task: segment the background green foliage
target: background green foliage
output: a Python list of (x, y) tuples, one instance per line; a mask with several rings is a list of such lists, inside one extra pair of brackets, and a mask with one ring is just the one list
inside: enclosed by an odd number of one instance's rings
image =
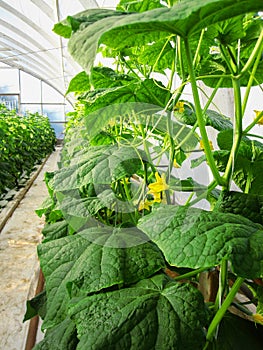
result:
[(48, 118), (42, 116), (37, 113), (33, 114), (29, 113), (25, 116), (19, 116), (13, 111), (7, 110), (5, 106), (1, 104), (0, 109), (0, 172), (0, 196), (4, 194), (9, 190), (18, 186), (20, 180), (24, 177), (28, 177), (32, 171), (35, 165), (40, 163), (46, 155), (47, 155), (53, 151), (56, 139), (54, 131), (50, 126)]

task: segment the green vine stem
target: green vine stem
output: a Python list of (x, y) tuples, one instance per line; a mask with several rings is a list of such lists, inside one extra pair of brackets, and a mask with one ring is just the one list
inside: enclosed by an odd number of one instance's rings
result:
[(235, 159), (242, 137), (243, 130), (242, 129), (242, 119), (243, 115), (242, 110), (242, 104), (240, 84), (240, 80), (236, 75), (238, 74), (237, 69), (236, 61), (231, 54), (231, 49), (227, 50), (223, 45), (220, 45), (220, 49), (225, 61), (228, 66), (230, 71), (233, 75), (232, 80), (232, 84), (234, 92), (235, 119), (234, 126), (233, 138), (233, 142), (229, 157), (223, 177), (226, 181), (224, 188), (228, 189), (230, 185)]
[[(223, 79), (223, 77), (221, 77), (218, 81), (210, 96), (207, 101), (203, 109), (203, 113), (205, 113), (209, 107), (211, 103), (212, 103), (215, 96), (222, 83)], [(204, 93), (204, 94), (206, 93), (202, 90), (201, 89), (202, 93)], [(208, 97), (207, 94), (206, 97)]]
[(236, 66), (234, 61), (233, 60), (232, 56), (230, 55), (230, 51), (223, 45), (221, 44), (219, 45), (220, 51), (224, 59), (226, 64), (227, 64), (228, 68), (231, 73), (231, 75), (235, 75), (237, 73), (236, 70)]
[(241, 286), (244, 281), (244, 278), (238, 276), (230, 291), (223, 303), (221, 307), (217, 312), (214, 317), (208, 329), (206, 338), (207, 340), (207, 343), (204, 349), (206, 349), (209, 343), (208, 342), (212, 342), (211, 341), (215, 333), (217, 328), (225, 314), (235, 297)]
[(212, 173), (218, 185), (224, 186), (227, 182), (221, 177), (214, 160), (212, 152), (210, 148), (209, 140), (207, 134), (205, 126), (205, 122), (203, 116), (203, 112), (201, 107), (199, 95), (196, 80), (194, 68), (193, 66), (192, 55), (189, 43), (187, 39), (185, 39), (186, 56), (187, 58), (189, 72), (192, 89), (193, 96), (195, 104), (196, 114), (197, 119), (204, 147), (205, 154)]
[(182, 81), (185, 81), (186, 79), (184, 67), (183, 61), (182, 50), (182, 41), (180, 36), (177, 36), (177, 41), (176, 39), (177, 47), (177, 54), (179, 62), (180, 70), (181, 68), (181, 73)]
[(207, 266), (206, 268), (202, 267), (202, 268), (197, 269), (193, 271), (186, 273), (182, 275), (177, 276), (172, 280), (179, 281), (185, 279), (187, 279), (191, 277), (195, 276), (200, 273), (208, 270)]
[(165, 110), (169, 109), (173, 109), (176, 104), (179, 100), (188, 81), (186, 80), (187, 81), (183, 81), (179, 87), (174, 91), (173, 91), (172, 95), (170, 99), (167, 103), (165, 109)]
[(214, 79), (216, 78), (221, 79), (221, 78), (225, 79), (229, 79), (233, 76), (230, 74), (213, 74), (209, 75), (201, 75), (196, 78), (197, 80), (201, 80), (214, 78)]
[(258, 135), (256, 134), (246, 133), (246, 136), (249, 136), (261, 139), (263, 139), (263, 136)]
[(242, 110), (243, 115), (244, 115), (246, 108), (250, 92), (255, 76), (258, 66), (259, 63), (261, 59), (261, 55), (259, 53), (258, 55), (253, 66), (252, 73), (251, 71), (250, 76), (246, 89), (245, 94), (243, 99)]
[(152, 160), (149, 149), (146, 139), (147, 138), (146, 135), (144, 128), (145, 127), (141, 124), (139, 124), (139, 127), (143, 141), (144, 151), (145, 151), (148, 162), (151, 168), (153, 173), (155, 173), (156, 170), (153, 164), (152, 165)]
[(228, 277), (228, 261), (227, 259), (223, 259), (221, 263), (220, 270), (219, 288), (218, 291), (216, 300), (215, 305), (215, 309), (219, 309), (221, 307), (225, 292), (227, 287)]
[[(170, 178), (173, 166), (174, 155), (175, 149), (175, 144), (173, 134), (173, 133), (172, 113), (167, 112), (167, 131), (169, 139), (170, 148), (169, 149), (169, 163), (168, 168), (166, 174), (166, 180), (169, 184)], [(168, 84), (168, 89), (171, 90), (175, 72), (176, 60), (176, 56), (173, 62), (171, 72), (171, 76), (170, 80)], [(170, 198), (169, 192), (167, 189), (165, 193), (166, 195), (167, 203), (169, 204), (171, 203)], [(169, 96), (166, 102), (166, 108), (168, 108), (169, 102)]]
[[(131, 202), (131, 198), (129, 194), (129, 191), (127, 187), (125, 187), (125, 179), (123, 179), (123, 184), (119, 179), (118, 184), (119, 192), (122, 198), (126, 203), (127, 199), (130, 203)], [(134, 213), (128, 212), (128, 215), (132, 223), (133, 223), (135, 227), (137, 224), (136, 218), (134, 217)], [(122, 211), (121, 214), (122, 216)]]
[(251, 184), (254, 178), (252, 173), (250, 172), (252, 171), (249, 171), (247, 177), (245, 188), (244, 193), (247, 193), (248, 195), (251, 185)]
[(225, 173), (223, 177), (226, 181), (227, 187), (227, 189), (229, 185), (231, 180), (232, 172), (234, 168), (234, 164), (236, 153), (237, 155), (238, 150), (242, 137), (243, 132), (242, 129), (242, 109), (241, 96), (240, 81), (236, 79), (233, 77), (232, 81), (234, 93), (235, 116), (234, 131), (233, 140), (233, 144), (231, 149), (230, 154), (226, 168)]
[(173, 166), (174, 151), (175, 147), (174, 143), (172, 125), (172, 120), (171, 118), (172, 114), (170, 113), (168, 113), (167, 118), (167, 130), (169, 138), (169, 142), (170, 146), (169, 151), (169, 163), (166, 175), (168, 183), (170, 180), (170, 176)]
[[(154, 80), (155, 85), (162, 89), (163, 89), (167, 90), (168, 94), (167, 93), (167, 98), (165, 102), (165, 111), (167, 108), (168, 104), (167, 100), (169, 100), (169, 95), (172, 85), (174, 78), (176, 61), (174, 60), (172, 65), (171, 72), (169, 75), (169, 81), (167, 87), (164, 88), (164, 86), (158, 83), (158, 81), (153, 78)], [(151, 70), (151, 73), (154, 72), (155, 68), (157, 65), (165, 49), (165, 48), (175, 35), (173, 34), (168, 37), (153, 66)], [(174, 49), (173, 50), (175, 53), (175, 57), (176, 55), (176, 50)]]
[(259, 56), (263, 49), (263, 30), (262, 30), (259, 36), (256, 44), (247, 62), (241, 71), (238, 77), (239, 78), (241, 78), (250, 68), (253, 64), (258, 54)]
[[(125, 194), (129, 203), (132, 203), (132, 198), (130, 194), (130, 191), (126, 182), (124, 178), (123, 180), (123, 183)], [(138, 219), (137, 211), (134, 208), (133, 216), (130, 212), (131, 215), (130, 216), (132, 220), (132, 221), (135, 225), (136, 227)]]
[(199, 50), (200, 51), (203, 38), (204, 37), (205, 29), (202, 29), (198, 43), (195, 54), (193, 60), (193, 64), (194, 68), (196, 66), (198, 62), (197, 62), (199, 54)]

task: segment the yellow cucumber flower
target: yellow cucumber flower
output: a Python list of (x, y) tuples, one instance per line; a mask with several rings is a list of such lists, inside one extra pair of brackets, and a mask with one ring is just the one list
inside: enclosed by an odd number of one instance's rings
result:
[(162, 202), (161, 193), (162, 192), (151, 192), (152, 196), (153, 194), (154, 200), (153, 198), (153, 203), (156, 202), (156, 203), (160, 203)]
[(126, 177), (122, 179), (119, 181), (123, 184), (126, 183), (127, 184), (131, 183), (130, 182), (128, 177)]
[(263, 325), (263, 315), (257, 313), (252, 315), (253, 319), (255, 322)]
[(151, 192), (151, 196), (152, 194), (154, 198), (152, 200), (144, 199), (146, 200), (141, 200), (138, 207), (138, 211), (145, 209), (149, 211), (150, 211), (151, 206), (155, 203), (159, 203), (164, 202), (164, 199), (161, 198), (161, 193), (159, 192)]
[(156, 182), (154, 183), (149, 184), (148, 189), (149, 187), (149, 192), (147, 193), (153, 194), (161, 192), (166, 190), (170, 188), (169, 187), (166, 182), (165, 177), (165, 173), (164, 173), (160, 176), (157, 171), (155, 174)]
[(116, 120), (114, 119), (110, 119), (112, 120), (109, 120), (108, 124), (110, 127), (114, 127), (116, 124)]
[(184, 102), (180, 101), (178, 101), (175, 106), (174, 109), (178, 111), (179, 113), (183, 113), (185, 109), (184, 108)]
[(177, 162), (175, 158), (173, 162), (173, 167), (176, 168), (180, 168), (180, 166)]
[(138, 212), (139, 211), (146, 209), (146, 210), (150, 211), (151, 206), (153, 203), (153, 201), (150, 201), (146, 199), (147, 200), (144, 200), (140, 201), (138, 208)]
[[(257, 122), (257, 124), (263, 125), (263, 115)], [(262, 111), (254, 110), (255, 114), (256, 114), (255, 118), (257, 118)]]
[[(200, 141), (199, 145), (200, 143), (200, 147), (203, 151), (204, 149), (204, 145), (203, 140), (200, 140)], [(209, 145), (211, 150), (214, 150), (214, 148), (212, 143), (213, 142), (209, 140)]]

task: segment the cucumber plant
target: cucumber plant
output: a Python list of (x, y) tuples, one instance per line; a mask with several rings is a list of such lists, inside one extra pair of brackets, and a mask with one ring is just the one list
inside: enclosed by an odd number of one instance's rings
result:
[[(54, 32), (68, 39), (68, 50), (84, 70), (72, 80), (67, 92), (75, 92), (78, 99), (75, 110), (70, 116), (59, 169), (45, 176), (50, 196), (36, 212), (46, 216), (46, 225), (43, 231), (44, 239), (37, 249), (46, 283), (44, 292), (29, 302), (25, 320), (38, 313), (43, 319), (44, 338), (34, 349), (132, 349), (232, 349), (261, 348), (263, 336), (262, 288), (263, 262), (263, 184), (261, 179), (263, 152), (262, 135), (253, 132), (254, 125), (262, 123), (263, 111), (256, 111), (255, 119), (245, 128), (243, 120), (252, 86), (261, 86), (263, 78), (261, 1), (204, 0), (162, 1), (155, 0), (135, 1), (121, 0), (116, 10), (91, 9), (74, 15), (55, 25)], [(211, 108), (215, 95), (223, 87), (231, 89), (234, 95), (234, 121)], [(213, 178), (204, 185), (192, 177), (175, 176), (191, 165), (195, 170), (206, 164)], [(200, 81), (213, 89), (203, 107), (200, 96)], [(218, 141), (212, 146), (208, 136), (208, 127), (215, 129)], [(114, 62), (114, 68), (102, 63), (95, 65), (98, 52), (108, 62)], [(182, 97), (187, 85), (191, 88), (193, 102)], [(240, 296), (241, 292), (246, 294), (245, 302)], [(191, 161), (190, 154), (198, 155)], [(241, 87), (246, 88), (243, 97)]]
[(50, 126), (48, 118), (40, 115), (37, 113), (29, 113), (25, 116), (18, 116), (15, 111), (8, 110), (4, 105), (0, 105), (0, 135), (1, 139), (0, 148), (0, 199), (4, 198), (10, 190), (18, 187), (21, 183), (22, 177), (24, 180), (29, 177), (35, 165), (40, 163), (44, 157), (53, 151), (56, 139), (54, 131)]

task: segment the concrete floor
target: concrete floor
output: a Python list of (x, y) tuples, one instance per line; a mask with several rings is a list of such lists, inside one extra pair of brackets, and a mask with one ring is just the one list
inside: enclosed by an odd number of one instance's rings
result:
[(20, 203), (0, 234), (0, 350), (24, 350), (29, 325), (29, 321), (23, 323), (23, 319), (26, 308), (26, 300), (30, 299), (34, 296), (39, 274), (39, 265), (36, 251), (36, 247), (42, 238), (41, 233), (44, 223), (44, 217), (40, 218), (35, 214), (35, 210), (39, 207), (48, 194), (44, 181), (44, 173), (55, 170), (59, 159), (60, 149), (59, 147), (48, 159), (43, 168), (22, 201)]

